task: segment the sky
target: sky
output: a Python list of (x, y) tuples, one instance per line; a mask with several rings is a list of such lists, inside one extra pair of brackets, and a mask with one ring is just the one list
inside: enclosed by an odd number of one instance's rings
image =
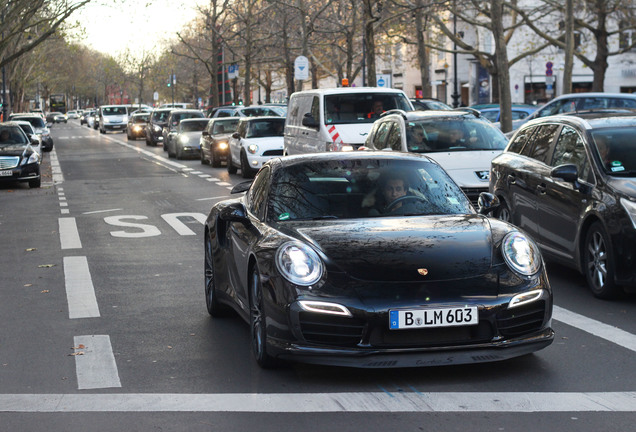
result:
[(149, 51), (166, 41), (175, 37), (175, 33), (196, 16), (195, 6), (200, 0), (109, 0), (105, 2), (99, 1), (94, 4), (89, 4), (75, 14), (73, 18), (78, 21), (83, 28), (85, 34), (78, 41), (98, 51), (115, 56), (129, 48), (133, 51)]

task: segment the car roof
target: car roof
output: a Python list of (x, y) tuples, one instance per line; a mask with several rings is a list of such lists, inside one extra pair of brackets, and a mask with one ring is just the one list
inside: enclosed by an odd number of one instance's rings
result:
[(628, 93), (616, 93), (594, 92), (587, 92), (583, 93), (570, 93), (561, 95), (551, 100), (549, 103), (555, 100), (566, 98), (584, 98), (589, 97), (612, 98), (617, 98), (636, 99), (636, 94)]
[(242, 122), (260, 121), (263, 120), (270, 120), (285, 121), (285, 117), (275, 116), (254, 116), (250, 117), (239, 117), (239, 121)]
[(632, 111), (626, 110), (613, 110), (593, 110), (567, 113), (543, 117), (531, 120), (523, 125), (520, 129), (524, 129), (536, 125), (548, 123), (564, 123), (576, 125), (586, 130), (610, 127), (636, 126), (636, 110)]
[(404, 94), (403, 90), (397, 89), (388, 88), (380, 87), (337, 87), (339, 88), (321, 89), (315, 89), (296, 92), (291, 95), (304, 94), (315, 94), (332, 95), (341, 94), (364, 93), (374, 93), (397, 94)]
[(476, 110), (468, 108), (457, 108), (459, 109), (447, 110), (405, 111), (399, 110), (390, 110), (382, 114), (381, 119), (391, 115), (400, 115), (406, 120), (417, 120), (431, 118), (460, 118), (468, 116), (472, 118), (480, 118), (480, 112)]
[(431, 158), (423, 154), (419, 154), (404, 152), (368, 151), (342, 152), (328, 152), (305, 154), (292, 155), (283, 157), (278, 157), (271, 159), (271, 164), (279, 164), (283, 167), (288, 167), (296, 165), (300, 165), (311, 162), (330, 161), (366, 160), (421, 160), (431, 162), (437, 165), (440, 165)]

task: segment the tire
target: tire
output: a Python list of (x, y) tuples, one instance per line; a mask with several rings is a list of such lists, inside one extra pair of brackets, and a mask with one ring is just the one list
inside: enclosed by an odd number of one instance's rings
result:
[(237, 169), (233, 164), (231, 154), (228, 154), (227, 169), (228, 173), (231, 174), (236, 174), (237, 170)]
[(41, 177), (36, 178), (38, 179), (33, 179), (28, 181), (28, 184), (30, 188), (40, 188), (41, 186)]
[(211, 150), (210, 155), (211, 160), (210, 163), (212, 166), (216, 168), (221, 167), (221, 162), (213, 150)]
[(609, 238), (604, 229), (601, 223), (597, 221), (590, 226), (586, 234), (582, 252), (583, 258), (583, 268), (588, 285), (594, 296), (601, 299), (610, 299), (615, 298), (620, 294), (621, 290), (615, 283), (614, 279), (615, 273), (613, 252), (610, 245)]
[(177, 147), (175, 151), (175, 155), (178, 160), (184, 159), (183, 158), (182, 151)]
[(215, 277), (216, 271), (215, 273), (212, 250), (212, 245), (207, 232), (204, 244), (205, 249), (204, 270), (205, 294), (206, 306), (209, 314), (214, 317), (218, 317), (223, 315), (227, 311), (226, 307), (218, 302), (217, 295)]
[(241, 151), (241, 171), (242, 177), (248, 179), (254, 177), (255, 173), (256, 172), (252, 169), (251, 169), (245, 153)]
[(267, 339), (266, 316), (264, 306), (262, 285), (260, 281), (260, 273), (256, 264), (250, 272), (249, 282), (250, 296), (250, 340), (252, 352), (257, 362), (260, 367), (266, 369), (276, 366), (276, 359), (270, 355), (267, 350)]
[(506, 222), (512, 223), (511, 220), (511, 214), (508, 206), (505, 201), (501, 200), (499, 208), (495, 211), (495, 217)]
[(208, 163), (208, 162), (205, 158), (203, 150), (203, 147), (201, 147), (200, 154), (200, 161), (202, 165), (207, 165)]
[(127, 140), (131, 140), (133, 139), (126, 131), (126, 134)]

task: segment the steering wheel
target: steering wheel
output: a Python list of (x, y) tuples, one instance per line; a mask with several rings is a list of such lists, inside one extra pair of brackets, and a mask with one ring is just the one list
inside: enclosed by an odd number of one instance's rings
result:
[(428, 201), (424, 198), (417, 195), (405, 195), (396, 199), (390, 203), (386, 206), (385, 207), (385, 212), (388, 213), (392, 212), (398, 204), (403, 202), (410, 201), (418, 201), (424, 203), (428, 203)]

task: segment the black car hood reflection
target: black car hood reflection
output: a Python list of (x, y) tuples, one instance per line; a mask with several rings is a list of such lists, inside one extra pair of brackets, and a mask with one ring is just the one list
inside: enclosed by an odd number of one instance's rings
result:
[(633, 177), (629, 178), (609, 177), (608, 180), (608, 184), (614, 189), (620, 193), (624, 194), (631, 197), (636, 198), (636, 181)]
[(5, 145), (0, 145), (0, 156), (22, 156), (29, 152), (30, 149), (32, 154), (33, 150), (31, 146), (26, 144), (7, 144)]
[(324, 254), (328, 270), (343, 271), (353, 278), (375, 282), (383, 281), (400, 282), (428, 282), (454, 280), (478, 277), (490, 271), (492, 256), (492, 244), (490, 226), (487, 218), (478, 215), (438, 216), (374, 218), (336, 221), (300, 221), (281, 224), (280, 228), (290, 235), (313, 245)]

